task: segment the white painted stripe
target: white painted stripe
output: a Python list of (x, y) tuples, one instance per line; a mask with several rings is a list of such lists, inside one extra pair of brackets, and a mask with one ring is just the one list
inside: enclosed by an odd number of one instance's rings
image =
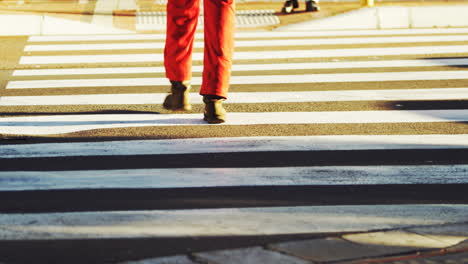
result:
[[(401, 100), (461, 100), (468, 99), (468, 88), (437, 88), (432, 89), (407, 89), (385, 90), (349, 90), (337, 91), (305, 91), (283, 92), (233, 92), (229, 94), (229, 100), (226, 101), (227, 104), (250, 103), (270, 103), (293, 102), (319, 102), (342, 101), (358, 101)], [(162, 102), (167, 94), (159, 93), (151, 93), (147, 94), (103, 94), (81, 95), (34, 96), (6, 96), (0, 97), (0, 106), (17, 106), (26, 105), (30, 106), (49, 105), (112, 105), (153, 104)], [(194, 104), (202, 104), (202, 97), (197, 93), (190, 93), (190, 101)]]
[(20, 64), (58, 64), (81, 63), (104, 63), (127, 62), (159, 62), (163, 61), (163, 54), (122, 54), (120, 55), (78, 55), (56, 56), (23, 56), (20, 60)]
[[(88, 35), (82, 34), (84, 35), (53, 35), (35, 36), (31, 36), (28, 38), (28, 42), (58, 42), (81, 41), (106, 41), (129, 40), (133, 41), (144, 40), (165, 40), (165, 34), (107, 34), (98, 35), (94, 34)], [(199, 38), (203, 36), (202, 34), (196, 34), (196, 37)]]
[(12, 171), (0, 172), (0, 191), (67, 189), (148, 188), (182, 188), (236, 186), (272, 186), (285, 185), (289, 186), (306, 185), (358, 185), (381, 184), (455, 184), (468, 183), (468, 165), (422, 165), (420, 166), (336, 166), (257, 168), (203, 168), (149, 169), (115, 170), (58, 171)]
[[(27, 158), (73, 156), (97, 156), (142, 155), (185, 154), (210, 153), (244, 152), (279, 151), (309, 151), (364, 150), (411, 149), (441, 149), (468, 148), (468, 133), (458, 135), (344, 135), (322, 136), (294, 136), (210, 138), (155, 140), (112, 141), (104, 142), (53, 143), (6, 145), (0, 145), (0, 158)], [(382, 119), (387, 118), (382, 115)]]
[(460, 53), (468, 52), (468, 45), (454, 45), (450, 46), (430, 46), (412, 47), (380, 48), (365, 48), (343, 49), (304, 50), (269, 51), (243, 52), (236, 52), (233, 59), (259, 59), (257, 58), (268, 59), (295, 58), (312, 58), (335, 57), (364, 56), (374, 56), (397, 55), (443, 54)]
[[(409, 67), (421, 67), (444, 66), (468, 66), (468, 58), (454, 58), (452, 59), (400, 60), (366, 61), (327, 62), (299, 63), (287, 63), (265, 64), (235, 64), (231, 67), (233, 72), (267, 70), (321, 69), (364, 68)], [(109, 74), (127, 74), (150, 73), (165, 73), (164, 67), (114, 67), (112, 68), (88, 68), (56, 69), (17, 70), (13, 71), (13, 76), (32, 76), (55, 75), (86, 75)], [(202, 72), (203, 66), (192, 66), (192, 72)]]
[[(163, 115), (153, 114), (119, 115), (78, 115), (2, 118), (0, 122), (0, 133), (9, 134), (45, 135), (47, 134), (68, 133), (96, 129), (135, 127), (166, 126), (190, 126), (207, 125), (198, 114)], [(309, 112), (250, 113), (230, 113), (228, 121), (224, 125), (248, 125), (271, 124), (321, 124), (344, 123), (392, 123), (457, 122), (468, 121), (468, 110), (431, 110), (409, 111), (390, 110), (386, 111)]]
[[(47, 69), (25, 70), (16, 70), (11, 74), (14, 76), (43, 76), (47, 75), (51, 76), (56, 75), (93, 75), (120, 74), (135, 74), (158, 73), (164, 73), (165, 71), (164, 67), (116, 67), (112, 68), (83, 68)], [(202, 66), (193, 66), (192, 69), (193, 72), (201, 72)]]
[[(388, 30), (384, 29), (376, 30), (353, 30), (319, 31), (299, 31), (289, 32), (275, 31), (253, 32), (236, 32), (236, 38), (277, 38), (300, 37), (344, 36), (387, 35), (402, 35), (437, 34), (459, 34), (468, 33), (468, 28), (438, 28), (436, 29), (392, 29)], [(101, 41), (124, 40), (165, 40), (165, 34), (124, 34), (120, 35), (75, 35), (47, 36), (30, 36), (28, 42), (50, 42), (73, 41)], [(198, 33), (194, 36), (198, 39), (203, 39), (203, 33)]]
[[(468, 71), (423, 71), (419, 72), (406, 72), (362, 73), (338, 73), (294, 75), (268, 75), (246, 76), (231, 76), (230, 85), (255, 84), (274, 84), (311, 83), (348, 82), (365, 82), (374, 81), (378, 82), (389, 81), (405, 81), (428, 80), (443, 80), (468, 79)], [(168, 85), (169, 81), (164, 77), (159, 78), (131, 78), (97, 79), (76, 79), (54, 80), (38, 80), (16, 81), (11, 81), (7, 84), (6, 89), (24, 89), (47, 88), (89, 87), (106, 87), (151, 86), (157, 86)], [(192, 77), (192, 85), (201, 85), (202, 81), (202, 77)]]
[[(165, 43), (161, 42), (155, 42), (151, 43), (116, 43), (94, 44), (73, 44), (51, 45), (29, 45), (25, 47), (24, 51), (28, 52), (39, 51), (73, 51), (96, 50), (118, 50), (127, 49), (131, 50), (148, 49), (159, 49), (164, 48)], [(199, 42), (195, 42), (193, 46), (197, 47), (203, 44)]]
[[(468, 35), (455, 35), (451, 36), (420, 36), (398, 37), (392, 37), (344, 38), (322, 39), (291, 39), (269, 40), (235, 41), (235, 47), (244, 47), (289, 46), (327, 45), (361, 44), (396, 43), (410, 43), (433, 42), (443, 42), (468, 41)], [(29, 45), (25, 47), (24, 51), (28, 52), (39, 51), (65, 51), (100, 50), (130, 50), (153, 49), (163, 49), (166, 43), (160, 42), (152, 42), (150, 43), (113, 43), (91, 44), (73, 44), (51, 45)], [(203, 48), (205, 43), (198, 41), (194, 43), (194, 48)]]
[(363, 37), (341, 38), (306, 39), (297, 39), (275, 40), (263, 40), (241, 41), (235, 41), (235, 47), (251, 47), (274, 46), (296, 46), (319, 45), (329, 45), (360, 44), (399, 43), (409, 43), (432, 42), (443, 42), (466, 41), (468, 40), (468, 35), (454, 35), (450, 36), (416, 36), (394, 37), (396, 36), (388, 37)]
[(229, 236), (238, 235), (271, 235), (311, 233), (366, 231), (429, 225), (438, 225), (457, 222), (465, 222), (468, 217), (468, 205), (363, 205), (359, 206), (314, 206), (250, 208), (179, 210), (128, 211), (24, 214), (0, 214), (0, 240), (28, 240), (125, 238), (148, 237)]
[[(308, 58), (339, 57), (364, 56), (408, 55), (447, 54), (464, 53), (468, 53), (468, 45), (452, 45), (448, 46), (430, 46), (408, 47), (372, 48), (331, 49), (306, 50), (261, 51), (235, 52), (233, 58), (237, 60), (258, 59), (273, 59)], [(20, 60), (20, 64), (59, 64), (82, 63), (104, 63), (127, 62), (163, 62), (163, 54), (159, 53), (157, 54), (130, 54), (108, 55), (64, 55), (42, 56), (23, 56)], [(193, 53), (193, 60), (200, 61), (203, 59), (203, 53)]]

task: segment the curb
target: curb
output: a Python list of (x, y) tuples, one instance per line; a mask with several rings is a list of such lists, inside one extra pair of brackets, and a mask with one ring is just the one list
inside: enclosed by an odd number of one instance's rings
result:
[(147, 259), (135, 261), (119, 262), (119, 264), (141, 264), (176, 263), (185, 264), (210, 263), (214, 264), (247, 263), (289, 263), (293, 264), (312, 263), (340, 263), (344, 264), (367, 263), (381, 263), (388, 262), (407, 263), (400, 261), (409, 261), (408, 263), (416, 263), (423, 260), (427, 263), (447, 263), (463, 259), (468, 260), (468, 223), (455, 223), (440, 225), (415, 227), (360, 233), (345, 234), (313, 239), (276, 243), (243, 248), (191, 253), (187, 255), (179, 255)]

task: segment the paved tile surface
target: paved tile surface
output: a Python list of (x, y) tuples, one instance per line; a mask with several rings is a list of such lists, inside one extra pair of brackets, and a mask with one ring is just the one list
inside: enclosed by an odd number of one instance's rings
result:
[(171, 257), (155, 258), (142, 260), (136, 261), (132, 261), (120, 263), (121, 264), (196, 264), (196, 263), (192, 261), (186, 256), (169, 256)]
[(266, 250), (260, 247), (251, 247), (253, 248), (248, 248), (233, 250), (216, 251), (210, 252), (199, 253), (195, 254), (196, 258), (209, 263), (218, 264), (240, 264), (238, 263), (247, 264), (272, 263), (291, 264), (304, 264), (309, 262), (300, 259), (295, 257), (285, 255), (272, 251)]
[(270, 245), (271, 248), (285, 253), (301, 257), (308, 260), (324, 262), (333, 261), (340, 261), (356, 259), (360, 258), (380, 256), (407, 252), (412, 250), (412, 248), (404, 247), (396, 247), (373, 245), (357, 244), (337, 238), (327, 238), (323, 239), (319, 239), (282, 243)]
[(451, 254), (447, 255), (439, 256), (424, 258), (415, 258), (404, 260), (405, 259), (395, 261), (387, 262), (384, 263), (393, 264), (464, 264), (468, 263), (468, 253), (463, 253), (461, 254)]
[(447, 248), (447, 251), (450, 252), (451, 252), (468, 251), (468, 240), (466, 240), (454, 246)]

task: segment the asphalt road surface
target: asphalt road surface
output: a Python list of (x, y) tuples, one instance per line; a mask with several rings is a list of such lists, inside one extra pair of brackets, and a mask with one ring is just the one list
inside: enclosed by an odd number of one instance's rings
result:
[(14, 48), (3, 66), (0, 105), (0, 262), (31, 263), (38, 259), (51, 263), (112, 263), (128, 260), (262, 244), (271, 241), (285, 241), (329, 234), (461, 221), (467, 217), (468, 165), (468, 29), (402, 30), (307, 32), (238, 32), (229, 100), (224, 104), (229, 113), (225, 125), (206, 125), (202, 120), (202, 102), (198, 94), (201, 72), (202, 48), (200, 35), (197, 40), (194, 57), (193, 111), (186, 113), (172, 113), (163, 109), (161, 104), (169, 87), (163, 69), (163, 35), (40, 36), (7, 38)]

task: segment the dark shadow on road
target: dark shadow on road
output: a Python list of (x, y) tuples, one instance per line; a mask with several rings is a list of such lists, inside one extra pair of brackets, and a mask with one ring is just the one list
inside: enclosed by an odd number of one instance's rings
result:
[(0, 213), (7, 213), (85, 212), (137, 210), (164, 210), (234, 208), (269, 207), (302, 206), (360, 205), (448, 204), (468, 204), (468, 183), (461, 184), (399, 184), (377, 185), (314, 185), (292, 186), (250, 186), (216, 187), (141, 189), (83, 189), (61, 190), (25, 191), (0, 191)]
[(427, 58), (421, 58), (425, 60), (430, 61), (436, 64), (440, 64), (439, 66), (457, 67), (460, 68), (468, 68), (468, 57), (442, 57), (444, 58), (436, 57), (432, 57)]
[(294, 151), (274, 151), (229, 152), (184, 154), (136, 155), (83, 156), (35, 157), (23, 158), (19, 157), (11, 158), (0, 158), (0, 171), (47, 171), (94, 170), (160, 168), (246, 168), (269, 167), (312, 166), (381, 165), (412, 165), (455, 164), (468, 164), (468, 149), (441, 145), (434, 149), (431, 144), (428, 148), (415, 144), (413, 148), (399, 149), (353, 150)]
[[(468, 124), (466, 120), (466, 114), (453, 112), (450, 114), (445, 114), (442, 112), (437, 111), (440, 110), (468, 110), (468, 100), (411, 100), (409, 101), (393, 101), (387, 103), (387, 108), (392, 110), (411, 111), (416, 111), (421, 110), (416, 114), (420, 115), (424, 115), (435, 118), (435, 120), (443, 120), (444, 122), (448, 122), (448, 126), (459, 124)], [(468, 127), (467, 130), (468, 133)]]
[(468, 109), (468, 100), (407, 100), (405, 101), (388, 101), (386, 104), (386, 108), (390, 110), (429, 110), (452, 109)]
[(0, 262), (19, 264), (39, 263), (60, 264), (81, 264), (85, 263), (90, 264), (114, 263), (126, 261), (192, 253), (196, 252), (239, 248), (277, 243), (295, 240), (313, 239), (328, 236), (339, 235), (334, 233), (320, 234), (315, 233), (311, 234), (303, 233), (302, 234), (250, 236), (212, 236), (190, 237), (171, 237), (104, 239), (78, 239), (56, 240), (23, 240), (13, 241), (4, 240), (0, 241)]

